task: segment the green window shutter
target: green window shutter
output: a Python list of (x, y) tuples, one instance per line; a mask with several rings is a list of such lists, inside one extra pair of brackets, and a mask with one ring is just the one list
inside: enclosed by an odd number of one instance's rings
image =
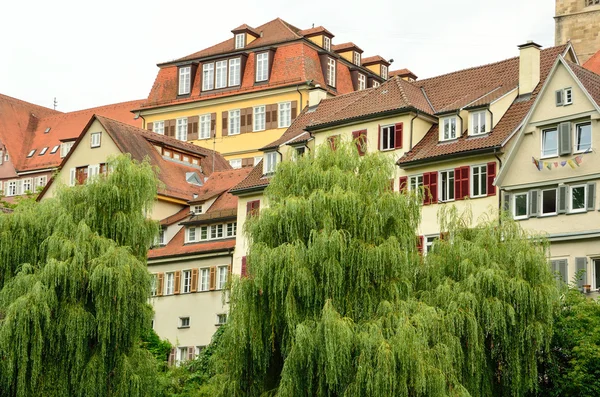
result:
[(595, 190), (596, 184), (595, 182), (593, 183), (588, 183), (587, 186), (587, 210), (592, 212), (595, 208), (595, 199), (596, 201)]
[(556, 102), (556, 106), (563, 106), (563, 90), (561, 89), (562, 90), (558, 90), (555, 92)]
[(539, 190), (531, 190), (529, 193), (529, 217), (534, 217), (538, 215), (539, 209)]
[(571, 154), (572, 149), (571, 136), (572, 130), (570, 122), (559, 123), (558, 129), (559, 139), (559, 155), (567, 155)]
[(568, 186), (562, 185), (558, 187), (558, 200), (557, 213), (562, 214), (560, 213), (565, 213), (567, 212), (568, 192)]
[(565, 283), (568, 283), (568, 263), (567, 259), (565, 259), (558, 261), (559, 263), (558, 262), (559, 269), (558, 270), (562, 279)]
[(583, 285), (587, 285), (588, 284), (587, 277), (587, 258), (585, 257), (579, 257), (575, 258), (577, 277), (577, 285), (579, 288), (583, 288)]

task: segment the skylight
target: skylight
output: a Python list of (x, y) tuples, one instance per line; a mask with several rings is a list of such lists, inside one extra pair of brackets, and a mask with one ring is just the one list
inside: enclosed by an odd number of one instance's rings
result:
[(27, 156), (29, 158), (33, 156), (35, 154), (36, 150), (37, 149), (32, 149), (34, 150), (31, 150)]
[(57, 145), (55, 146), (54, 146), (50, 153), (51, 154), (52, 154), (56, 153), (58, 149), (60, 146), (61, 145)]
[(45, 134), (49, 132), (50, 132), (51, 128), (52, 127), (47, 127), (49, 128), (46, 128), (44, 132)]
[(47, 152), (48, 148), (49, 147), (44, 147), (40, 152), (39, 154), (40, 156), (45, 154)]

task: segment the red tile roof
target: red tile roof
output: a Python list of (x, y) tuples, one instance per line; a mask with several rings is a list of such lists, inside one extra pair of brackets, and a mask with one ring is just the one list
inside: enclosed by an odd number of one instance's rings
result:
[(363, 53), (363, 50), (361, 49), (355, 44), (351, 42), (346, 42), (348, 43), (344, 43), (331, 46), (332, 51), (338, 52), (342, 52), (350, 50), (355, 50), (356, 52)]
[(581, 66), (571, 62), (565, 61), (572, 70), (588, 92), (599, 107), (600, 105), (600, 75), (593, 72)]
[(329, 31), (322, 26), (318, 26), (318, 27), (309, 28), (309, 29), (300, 30), (298, 33), (306, 37), (308, 37), (323, 34), (328, 36), (331, 37), (331, 38), (335, 36)]
[(233, 194), (237, 194), (242, 193), (245, 191), (257, 189), (258, 190), (265, 187), (269, 184), (270, 177), (263, 176), (263, 165), (261, 160), (258, 164), (254, 166), (252, 170), (246, 178), (241, 182), (229, 191)]
[(391, 71), (389, 71), (389, 77), (399, 76), (402, 77), (409, 77), (415, 80), (417, 79), (417, 76), (408, 69), (404, 68), (402, 69)]
[(150, 249), (148, 252), (148, 259), (154, 259), (181, 255), (182, 256), (196, 254), (216, 252), (225, 252), (232, 251), (235, 246), (235, 238), (214, 241), (195, 243), (191, 243), (185, 244), (184, 240), (185, 228), (181, 228), (177, 234), (172, 238), (166, 246)]
[(597, 52), (589, 59), (583, 64), (583, 67), (597, 74), (600, 74), (600, 50)]
[(378, 63), (382, 63), (389, 66), (390, 65), (389, 61), (378, 55), (374, 56), (368, 57), (363, 57), (361, 62), (363, 66)]
[(250, 33), (256, 37), (260, 37), (260, 33), (255, 30), (251, 27), (246, 24), (243, 24), (238, 27), (232, 30), (231, 32), (234, 33), (242, 32), (246, 31)]
[(161, 220), (160, 222), (161, 226), (168, 226), (176, 223), (186, 218), (190, 215), (190, 208), (186, 206), (186, 207), (183, 208), (178, 212), (168, 217)]
[[(242, 181), (243, 179), (247, 177), (251, 170), (251, 168), (247, 167), (246, 168), (226, 170), (224, 171), (213, 172), (198, 193), (198, 197), (190, 200), (190, 204), (200, 203), (220, 195), (226, 196), (228, 195), (227, 191)], [(225, 206), (222, 208), (234, 208), (234, 206)], [(216, 203), (216, 202), (209, 208), (212, 210)], [(237, 206), (237, 198), (235, 204)], [(220, 197), (217, 201), (221, 199)]]

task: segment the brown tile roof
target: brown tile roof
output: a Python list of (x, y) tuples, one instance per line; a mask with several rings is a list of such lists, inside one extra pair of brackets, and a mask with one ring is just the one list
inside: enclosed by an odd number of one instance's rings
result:
[(594, 100), (599, 107), (600, 105), (600, 76), (592, 71), (588, 70), (588, 69), (574, 63), (567, 61), (565, 61), (581, 82), (590, 95)]
[(343, 52), (349, 50), (355, 50), (356, 52), (363, 53), (363, 50), (361, 49), (355, 44), (351, 42), (346, 42), (348, 43), (344, 43), (331, 46), (332, 51), (339, 52)]
[(187, 220), (180, 224), (186, 225), (197, 224), (205, 224), (214, 223), (217, 221), (222, 221), (228, 219), (237, 219), (237, 197), (233, 196), (235, 199), (236, 207), (227, 209), (215, 210), (212, 209), (212, 205), (210, 212), (205, 213), (192, 216)]
[(335, 36), (329, 31), (322, 26), (317, 26), (319, 27), (308, 28), (310, 29), (299, 30), (301, 31), (297, 32), (303, 36), (308, 37), (321, 34), (324, 34), (331, 37)]
[(148, 252), (148, 259), (154, 259), (173, 256), (217, 252), (227, 252), (233, 250), (235, 246), (235, 238), (197, 243), (193, 243), (185, 244), (184, 240), (185, 228), (182, 228), (169, 242), (166, 246), (150, 249)]
[(254, 166), (252, 170), (246, 178), (241, 182), (229, 191), (233, 194), (238, 194), (248, 190), (260, 189), (266, 187), (269, 183), (270, 177), (263, 176), (263, 165), (261, 160), (258, 164)]
[(417, 79), (417, 76), (408, 69), (405, 68), (397, 70), (391, 71), (388, 72), (389, 77), (399, 76), (402, 77), (409, 77), (415, 80)]
[[(421, 161), (432, 161), (440, 157), (473, 151), (490, 149), (501, 146), (524, 120), (558, 56), (565, 52), (567, 45), (563, 45), (546, 49), (541, 51), (541, 68), (540, 82), (530, 97), (518, 99), (513, 103), (492, 131), (487, 135), (475, 137), (463, 134), (456, 140), (448, 142), (438, 142), (438, 125), (433, 126), (421, 141), (416, 144), (414, 148), (397, 161), (399, 165), (406, 165), (412, 162)], [(486, 98), (491, 99), (518, 86), (518, 58), (511, 59), (492, 64), (464, 70), (418, 82), (426, 91), (429, 99), (440, 108), (461, 102), (467, 105), (465, 98), (478, 99), (464, 87), (471, 88), (472, 92), (482, 92), (506, 79), (506, 83), (500, 84), (498, 91), (488, 92)], [(485, 80), (492, 81), (488, 85)], [(509, 84), (516, 77), (515, 81)]]
[[(213, 172), (198, 193), (198, 197), (190, 200), (190, 204), (194, 204), (201, 203), (214, 197), (222, 194), (241, 182), (243, 179), (247, 177), (251, 170), (250, 166), (245, 168), (235, 169)], [(210, 208), (212, 209), (216, 203)]]
[(256, 37), (260, 37), (260, 33), (248, 25), (247, 24), (243, 24), (238, 27), (232, 30), (231, 32), (234, 33), (242, 32), (246, 31), (250, 33)]
[(600, 50), (597, 52), (589, 59), (583, 64), (583, 67), (597, 74), (600, 74)]
[(368, 57), (363, 57), (361, 62), (363, 66), (366, 65), (377, 63), (382, 63), (389, 66), (390, 65), (389, 61), (378, 55), (374, 56)]
[(168, 217), (161, 220), (160, 221), (160, 225), (163, 226), (168, 226), (176, 223), (186, 218), (190, 215), (190, 210), (187, 206), (183, 208), (178, 212)]

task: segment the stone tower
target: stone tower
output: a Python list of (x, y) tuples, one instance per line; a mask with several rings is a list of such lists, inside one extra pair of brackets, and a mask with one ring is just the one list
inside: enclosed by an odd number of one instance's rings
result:
[(582, 64), (590, 58), (595, 53), (600, 50), (600, 0), (556, 0), (555, 33), (555, 45), (565, 44), (569, 39), (573, 45), (580, 62)]

